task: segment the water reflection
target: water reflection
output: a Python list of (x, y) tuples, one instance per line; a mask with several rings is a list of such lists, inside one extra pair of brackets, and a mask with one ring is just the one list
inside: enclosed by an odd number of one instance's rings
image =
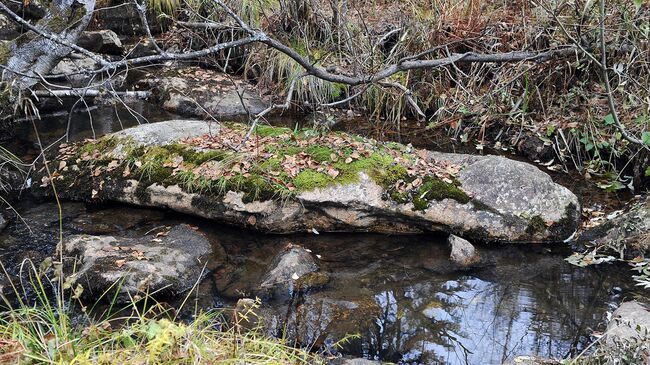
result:
[[(46, 147), (55, 142), (64, 140), (75, 141), (101, 136), (143, 123), (154, 122), (165, 120), (176, 119), (175, 115), (167, 112), (154, 104), (143, 101), (131, 103), (127, 106), (121, 105), (90, 105), (89, 111), (77, 111), (70, 114), (58, 112), (53, 113), (43, 112), (41, 120), (37, 120), (35, 124), (43, 144)], [(36, 143), (36, 138), (33, 124), (25, 121), (15, 124), (12, 133), (15, 138), (8, 139), (0, 138), (1, 145), (20, 156), (25, 161), (31, 161), (40, 151)]]
[[(120, 206), (88, 208), (82, 204), (68, 203), (64, 205), (64, 234), (88, 233), (139, 236), (156, 227), (184, 222), (196, 225), (213, 241), (221, 265), (201, 288), (197, 304), (206, 309), (222, 305), (233, 306), (237, 298), (247, 296), (254, 292), (271, 259), (289, 243), (301, 245), (320, 256), (319, 266), (332, 277), (324, 289), (305, 294), (289, 303), (281, 302), (266, 303), (264, 309), (270, 331), (308, 345), (325, 348), (331, 347), (348, 334), (359, 333), (359, 337), (346, 344), (341, 351), (348, 354), (408, 364), (498, 364), (517, 355), (525, 354), (561, 358), (580, 352), (590, 342), (589, 333), (602, 328), (604, 313), (634, 289), (617, 287), (629, 280), (629, 271), (626, 267), (578, 268), (565, 263), (566, 248), (535, 245), (523, 247), (509, 246), (479, 248), (487, 266), (468, 272), (454, 271), (447, 258), (449, 253), (441, 238), (429, 235), (393, 236), (374, 234), (311, 234), (284, 236), (257, 234), (182, 215)], [(38, 261), (53, 251), (58, 227), (55, 204), (24, 205), (17, 206), (26, 220), (30, 222), (33, 233), (19, 224), (13, 224), (0, 235), (0, 254), (4, 263), (10, 265), (28, 257)]]

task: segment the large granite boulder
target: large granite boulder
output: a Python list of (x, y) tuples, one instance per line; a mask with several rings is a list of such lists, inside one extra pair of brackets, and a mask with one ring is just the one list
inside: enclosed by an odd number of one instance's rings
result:
[(142, 297), (147, 294), (158, 295), (177, 295), (190, 289), (209, 272), (208, 261), (215, 263), (211, 256), (213, 251), (210, 243), (205, 236), (187, 225), (179, 225), (161, 234), (139, 238), (129, 238), (109, 236), (75, 235), (67, 239), (64, 244), (64, 250), (67, 256), (74, 258), (67, 266), (71, 267), (75, 262), (77, 283), (84, 287), (84, 294), (96, 299), (105, 292), (118, 289), (117, 301), (125, 302), (137, 296)]
[[(532, 165), (496, 156), (477, 156), (436, 153), (394, 143), (383, 143), (341, 133), (322, 135), (310, 130), (295, 132), (285, 128), (259, 127), (253, 136), (246, 139), (247, 126), (235, 124), (220, 124), (186, 120), (176, 120), (139, 126), (93, 141), (61, 146), (58, 155), (51, 158), (57, 168), (53, 182), (66, 187), (59, 195), (71, 199), (95, 201), (108, 200), (144, 206), (166, 208), (261, 231), (283, 233), (313, 231), (342, 231), (406, 233), (432, 231), (452, 233), (475, 241), (530, 242), (562, 241), (572, 236), (578, 226), (579, 216), (578, 198), (567, 189), (553, 182), (549, 176)], [(44, 175), (36, 177), (46, 194), (52, 181)]]
[(86, 87), (95, 76), (87, 71), (92, 71), (99, 70), (101, 66), (88, 56), (72, 53), (69, 56), (61, 60), (50, 72), (49, 78), (50, 77), (69, 83), (70, 86), (75, 87)]

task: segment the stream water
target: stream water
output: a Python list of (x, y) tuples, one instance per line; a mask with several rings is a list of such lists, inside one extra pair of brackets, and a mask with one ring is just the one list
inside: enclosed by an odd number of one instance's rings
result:
[[(282, 335), (283, 329), (302, 344), (354, 356), (411, 364), (499, 364), (518, 355), (533, 355), (562, 358), (578, 354), (593, 340), (592, 333), (604, 330), (606, 312), (614, 309), (622, 299), (635, 297), (639, 293), (630, 284), (630, 270), (623, 266), (577, 268), (563, 260), (571, 251), (564, 245), (520, 245), (478, 246), (486, 265), (469, 271), (456, 271), (448, 261), (449, 252), (444, 237), (433, 235), (325, 234), (265, 235), (171, 212), (143, 209), (120, 205), (89, 206), (78, 203), (64, 203), (63, 208), (63, 234), (68, 235), (80, 233), (140, 237), (156, 227), (187, 223), (197, 226), (215, 246), (217, 268), (199, 287), (195, 305), (205, 308), (229, 307), (253, 291), (274, 255), (290, 243), (303, 246), (319, 256), (320, 268), (331, 276), (331, 280), (324, 288), (295, 297), (289, 301), (265, 303), (262, 309), (273, 335)], [(26, 198), (16, 203), (16, 208), (28, 225), (16, 220), (0, 235), (0, 260), (16, 272), (16, 264), (27, 257), (37, 262), (53, 252), (58, 235), (58, 210), (53, 202), (36, 202)], [(71, 140), (113, 132), (136, 122), (129, 112), (101, 108), (92, 112), (94, 125), (91, 130), (87, 114), (75, 114), (72, 119)], [(31, 125), (26, 125), (6, 146), (28, 158), (38, 153)], [(59, 139), (67, 128), (68, 117), (56, 117), (39, 122), (37, 126), (45, 145)], [(139, 111), (152, 121), (173, 117), (141, 105)], [(355, 334), (339, 350), (332, 344), (350, 334)], [(590, 194), (589, 189), (581, 188), (580, 195)]]

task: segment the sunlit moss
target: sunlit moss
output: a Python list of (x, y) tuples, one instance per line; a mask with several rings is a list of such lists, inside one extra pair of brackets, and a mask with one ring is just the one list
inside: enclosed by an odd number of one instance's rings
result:
[[(431, 200), (452, 199), (464, 204), (471, 199), (454, 183), (447, 183), (435, 177), (426, 177), (419, 188), (402, 191), (396, 187), (401, 184), (414, 182), (415, 177), (409, 175), (406, 168), (398, 163), (393, 156), (397, 155), (406, 161), (415, 157), (401, 152), (403, 145), (381, 145), (362, 139), (356, 140), (346, 135), (339, 135), (345, 140), (365, 143), (363, 149), (355, 150), (346, 141), (339, 146), (325, 144), (328, 138), (314, 137), (301, 137), (301, 132), (293, 133), (289, 129), (261, 126), (260, 132), (268, 137), (277, 136), (287, 133), (292, 137), (284, 139), (276, 138), (262, 148), (264, 153), (252, 157), (235, 150), (206, 150), (182, 143), (158, 146), (139, 146), (132, 140), (107, 137), (80, 144), (76, 152), (77, 160), (81, 157), (89, 165), (106, 167), (109, 163), (115, 164), (115, 155), (119, 155), (119, 167), (106, 169), (108, 178), (130, 177), (146, 184), (178, 185), (188, 192), (222, 196), (231, 191), (244, 193), (244, 201), (279, 199), (283, 200), (304, 192), (335, 185), (345, 185), (359, 182), (363, 172), (386, 191), (386, 198), (399, 203), (413, 203), (414, 209), (425, 210)], [(289, 158), (301, 154), (298, 160), (307, 158), (312, 161), (308, 164), (293, 164)], [(245, 134), (246, 128), (238, 125), (230, 129)], [(309, 138), (310, 144), (305, 144), (303, 138)], [(286, 170), (288, 166), (296, 171)], [(246, 161), (245, 172), (243, 165)]]
[(254, 131), (256, 135), (263, 137), (269, 136), (271, 137), (275, 137), (284, 134), (288, 134), (292, 133), (291, 129), (287, 128), (279, 127), (275, 127), (264, 125), (257, 125)]
[(296, 187), (297, 188), (302, 191), (308, 191), (313, 190), (319, 188), (323, 188), (334, 183), (334, 179), (325, 173), (319, 172), (312, 170), (304, 170), (297, 175), (294, 179), (293, 182)]
[(467, 194), (455, 185), (447, 183), (435, 177), (426, 177), (417, 191), (413, 193), (412, 201), (415, 209), (418, 210), (425, 210), (431, 201), (436, 200), (450, 199), (458, 201), (460, 203), (464, 204), (468, 203), (471, 199)]

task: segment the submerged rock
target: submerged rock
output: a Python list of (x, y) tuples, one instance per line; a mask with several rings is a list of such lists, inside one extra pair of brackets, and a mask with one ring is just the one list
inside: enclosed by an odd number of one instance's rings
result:
[(238, 300), (235, 307), (233, 312), (233, 316), (232, 320), (235, 325), (241, 329), (252, 330), (259, 328), (260, 324), (260, 318), (257, 313), (258, 311), (258, 303), (256, 300), (249, 298), (243, 298)]
[(315, 287), (321, 286), (328, 281), (327, 275), (318, 272), (319, 267), (310, 252), (299, 246), (289, 246), (282, 252), (276, 255), (269, 266), (269, 269), (262, 279), (260, 285), (260, 295), (265, 298), (270, 297), (282, 297), (291, 296), (295, 291), (308, 290)]
[(612, 318), (607, 327), (605, 346), (611, 347), (615, 347), (621, 344), (630, 343), (637, 341), (646, 341), (650, 340), (650, 308), (636, 301), (629, 301), (621, 304), (617, 310), (612, 314)]
[(464, 268), (468, 268), (480, 262), (480, 256), (472, 244), (468, 241), (453, 234), (449, 236), (447, 241), (451, 248), (451, 252), (450, 257), (451, 261)]
[(140, 225), (155, 221), (161, 220), (164, 215), (161, 211), (126, 207), (114, 208), (103, 209), (96, 211), (90, 211), (75, 218), (70, 221), (69, 225), (72, 230), (80, 233), (96, 235), (110, 234), (116, 232), (126, 232)]
[(607, 246), (614, 249), (626, 250), (626, 256), (633, 256), (650, 252), (650, 196), (646, 196), (630, 204), (630, 206), (625, 212), (601, 225), (592, 228), (582, 233), (578, 240), (581, 243), (598, 246)]
[(211, 268), (205, 266), (212, 256), (212, 247), (207, 238), (187, 225), (174, 226), (166, 235), (160, 238), (144, 237), (135, 239), (106, 236), (76, 235), (66, 240), (64, 247), (67, 255), (75, 256), (79, 261), (76, 267), (77, 283), (84, 287), (85, 293), (95, 298), (107, 291), (118, 288), (118, 301), (129, 301), (129, 297), (141, 296), (146, 293), (155, 293), (159, 295), (169, 294), (173, 295), (182, 293), (192, 288)]
[(319, 292), (304, 297), (300, 300), (283, 307), (274, 308), (275, 317), (271, 316), (265, 320), (276, 325), (275, 335), (282, 334), (288, 341), (316, 348), (324, 349), (332, 353), (336, 353), (340, 350), (335, 344), (345, 339), (351, 334), (370, 329), (376, 325), (376, 319), (381, 313), (381, 308), (371, 299), (356, 299), (352, 300), (331, 298), (325, 293)]
[[(111, 200), (143, 206), (166, 208), (261, 231), (283, 233), (311, 231), (327, 231), (411, 233), (432, 231), (452, 233), (477, 241), (535, 242), (562, 241), (575, 233), (579, 219), (578, 199), (569, 190), (553, 182), (549, 176), (534, 166), (502, 157), (447, 154), (418, 150), (394, 143), (384, 143), (343, 134), (318, 135), (308, 130), (297, 133), (285, 128), (266, 127), (257, 131), (258, 135), (244, 142), (245, 126), (209, 124), (201, 121), (177, 120), (138, 126), (94, 141), (62, 146), (56, 158), (57, 176), (69, 188), (60, 194), (65, 198), (84, 200)], [(43, 186), (48, 187), (47, 176), (39, 176)]]

